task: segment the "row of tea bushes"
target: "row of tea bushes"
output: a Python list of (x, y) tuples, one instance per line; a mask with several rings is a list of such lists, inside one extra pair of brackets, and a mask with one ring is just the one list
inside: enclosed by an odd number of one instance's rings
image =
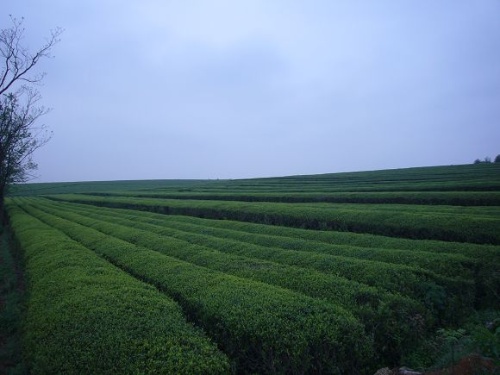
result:
[[(298, 236), (290, 237), (272, 233), (273, 226), (268, 234), (260, 233), (249, 233), (236, 229), (240, 223), (233, 221), (223, 221), (221, 226), (212, 226), (213, 220), (190, 217), (190, 222), (181, 216), (151, 214), (151, 216), (144, 214), (138, 216), (137, 210), (130, 213), (135, 224), (148, 223), (189, 233), (192, 240), (196, 239), (198, 234), (205, 235), (199, 240), (205, 243), (207, 236), (228, 240), (232, 240), (272, 248), (306, 251), (389, 263), (418, 266), (444, 276), (472, 278), (475, 269), (479, 266), (477, 261), (462, 254), (436, 253), (425, 251), (411, 251), (395, 249), (332, 244), (314, 240), (314, 238), (305, 239)], [(113, 221), (117, 216), (127, 218), (125, 210), (104, 210), (100, 208), (89, 206), (83, 206), (77, 210), (98, 217), (113, 217)]]
[[(498, 304), (498, 290), (500, 290), (500, 275), (497, 270), (500, 265), (500, 252), (498, 246), (438, 241), (405, 239), (366, 234), (332, 231), (315, 231), (302, 229), (225, 220), (211, 220), (185, 216), (163, 215), (148, 213), (148, 222), (155, 223), (188, 231), (214, 235), (220, 238), (230, 238), (265, 246), (280, 246), (286, 248), (307, 251), (311, 249), (316, 252), (323, 252), (334, 255), (351, 256), (363, 256), (367, 259), (396, 263), (415, 265), (443, 275), (468, 277), (472, 274), (476, 287), (475, 307), (480, 308), (490, 308)], [(135, 216), (137, 211), (129, 210), (130, 215)]]
[[(304, 250), (312, 244), (316, 250), (319, 245), (326, 244), (332, 246), (334, 254), (339, 249), (349, 249), (343, 255), (352, 249), (373, 251), (372, 257), (381, 261), (410, 263), (417, 262), (421, 267), (429, 268), (438, 273), (443, 273), (451, 276), (456, 266), (458, 274), (463, 274), (464, 268), (469, 269), (476, 267), (480, 269), (490, 264), (498, 264), (500, 257), (497, 246), (427, 240), (417, 240), (368, 234), (333, 231), (317, 231), (304, 229), (228, 220), (213, 220), (189, 216), (167, 215), (160, 215), (151, 212), (141, 211), (139, 220), (189, 231), (201, 232), (223, 238), (232, 238), (236, 236), (243, 241), (267, 246), (286, 245), (286, 248)], [(103, 211), (98, 208), (88, 204), (79, 206), (79, 211), (90, 210), (105, 215), (107, 211), (112, 215), (118, 211), (122, 217), (127, 212), (129, 217), (134, 219), (138, 214), (138, 210), (114, 209)], [(383, 259), (382, 252), (392, 254), (397, 254), (396, 259)], [(441, 256), (445, 256), (446, 262), (439, 262)], [(414, 258), (412, 253), (418, 253)]]
[(299, 192), (287, 192), (286, 187), (280, 186), (280, 191), (258, 192), (249, 191), (245, 192), (204, 191), (196, 192), (181, 192), (173, 190), (167, 191), (151, 191), (147, 192), (137, 191), (90, 193), (89, 195), (138, 197), (147, 198), (205, 200), (239, 201), (252, 202), (310, 203), (314, 202), (325, 203), (360, 203), (393, 204), (440, 205), (473, 206), (500, 206), (500, 193), (496, 191), (416, 191), (391, 191), (375, 192), (371, 191), (365, 192), (346, 192), (342, 191), (334, 192), (329, 191)]
[(105, 374), (128, 373), (155, 374), (230, 373), (229, 360), (200, 330), (187, 323), (178, 304), (150, 286), (131, 277), (59, 231), (41, 222), (10, 202), (8, 208), (12, 229), (19, 246), (24, 252), (29, 293), (28, 297), (25, 327), (25, 353), (32, 374)]
[[(141, 246), (147, 246), (152, 243), (155, 248), (163, 246), (165, 240), (173, 244), (167, 247), (175, 257), (186, 257), (190, 249), (196, 258), (199, 254), (192, 245), (199, 245), (197, 250), (209, 247), (221, 252), (275, 262), (335, 275), (376, 287), (394, 293), (401, 294), (425, 303), (426, 307), (432, 310), (435, 315), (446, 322), (458, 322), (471, 311), (474, 303), (474, 282), (469, 278), (451, 278), (439, 275), (417, 267), (331, 255), (312, 251), (292, 251), (280, 248), (254, 245), (234, 240), (224, 239), (193, 233), (187, 233), (172, 229), (144, 224), (142, 231), (136, 229), (141, 225), (139, 219), (127, 222), (128, 226), (119, 226), (114, 224), (119, 218), (109, 218), (114, 223), (100, 223), (98, 229), (106, 233), (135, 243), (142, 238)], [(92, 218), (78, 217), (69, 213), (67, 219), (96, 227), (100, 215), (105, 215), (105, 209)], [(53, 207), (52, 214), (61, 215), (61, 207)], [(215, 261), (208, 254), (205, 266)], [(153, 234), (164, 235), (155, 241)]]
[(117, 266), (138, 278), (155, 286), (178, 301), (189, 318), (205, 329), (231, 359), (235, 372), (262, 373), (356, 373), (374, 359), (371, 339), (365, 333), (362, 324), (344, 309), (333, 304), (285, 289), (254, 281), (237, 277), (188, 263), (124, 241), (85, 226), (51, 215), (26, 204), (22, 204), (27, 212), (93, 250)]
[[(364, 325), (367, 334), (374, 337), (375, 354), (380, 358), (379, 363), (397, 364), (401, 356), (411, 351), (420, 340), (435, 327), (432, 314), (426, 311), (423, 306), (414, 300), (384, 291), (329, 273), (324, 273), (314, 270), (244, 256), (245, 252), (236, 255), (224, 251), (224, 243), (219, 241), (213, 246), (203, 246), (188, 242), (196, 234), (190, 233), (184, 240), (177, 238), (176, 233), (162, 227), (141, 222), (140, 213), (132, 220), (120, 217), (127, 213), (119, 210), (110, 217), (110, 210), (102, 208), (90, 211), (85, 207), (68, 204), (48, 203), (43, 204), (38, 200), (36, 207), (57, 216), (95, 229), (101, 232), (182, 260), (239, 277), (260, 281), (299, 292), (315, 298), (322, 298), (339, 305), (353, 313)], [(199, 243), (203, 245), (203, 238), (199, 237)]]
[(227, 201), (180, 200), (138, 198), (130, 197), (107, 197), (84, 195), (53, 195), (53, 199), (72, 201), (78, 203), (86, 203), (108, 207), (136, 209), (167, 214), (177, 214), (216, 219), (226, 219), (310, 229), (324, 229), (377, 234), (388, 236), (421, 239), (434, 239), (448, 241), (477, 243), (482, 244), (500, 244), (500, 216), (495, 207), (465, 207), (443, 206), (349, 204), (319, 204), (254, 203)]
[[(333, 255), (352, 256), (352, 247), (362, 247), (370, 249), (356, 249), (357, 254), (365, 254), (366, 258), (380, 261), (396, 263), (405, 263), (418, 266), (451, 277), (457, 274), (461, 277), (468, 277), (472, 274), (475, 284), (475, 307), (488, 308), (498, 303), (498, 291), (500, 287), (500, 276), (497, 271), (500, 260), (498, 246), (440, 241), (405, 239), (369, 234), (332, 231), (307, 230), (282, 226), (233, 221), (229, 220), (210, 220), (188, 216), (178, 217), (171, 215), (162, 215), (162, 221), (174, 221), (176, 226), (184, 224), (196, 224), (205, 232), (215, 229), (226, 233), (220, 238), (232, 238), (236, 236), (238, 241), (247, 241), (259, 245), (274, 247), (279, 243), (287, 248), (305, 250), (312, 244), (315, 251), (323, 248), (325, 252)], [(151, 215), (151, 220), (157, 221), (159, 216), (144, 210), (157, 210), (157, 206), (147, 206), (140, 209), (145, 212), (143, 216)], [(453, 207), (447, 212), (446, 207), (439, 207), (437, 212), (448, 214), (455, 212)], [(58, 198), (66, 200), (79, 199), (83, 196), (76, 195)], [(227, 235), (228, 231), (233, 231), (233, 237)], [(495, 217), (495, 212), (488, 212), (491, 217)], [(118, 205), (122, 207), (128, 205), (123, 202)], [(325, 248), (317, 242), (329, 245)], [(131, 214), (138, 211), (130, 210)], [(99, 205), (107, 203), (100, 201)], [(479, 207), (479, 213), (484, 211)], [(269, 236), (279, 237), (274, 239)]]

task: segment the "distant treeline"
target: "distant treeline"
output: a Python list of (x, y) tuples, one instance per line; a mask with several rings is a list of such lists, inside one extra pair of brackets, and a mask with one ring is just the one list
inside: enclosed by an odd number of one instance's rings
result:
[[(484, 160), (476, 159), (474, 162), (474, 164), (487, 163), (491, 163), (492, 161), (490, 157), (485, 157)], [(500, 163), (500, 154), (496, 156), (494, 160), (495, 163)]]

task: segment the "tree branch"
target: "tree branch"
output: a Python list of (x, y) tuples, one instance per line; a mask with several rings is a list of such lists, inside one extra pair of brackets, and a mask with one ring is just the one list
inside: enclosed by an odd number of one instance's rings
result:
[(19, 21), (11, 16), (13, 26), (9, 29), (2, 30), (0, 34), (0, 49), (5, 60), (5, 66), (4, 70), (0, 75), (2, 77), (0, 81), (0, 96), (9, 90), (19, 79), (31, 83), (35, 83), (40, 82), (43, 78), (43, 74), (38, 77), (25, 77), (38, 63), (42, 57), (50, 57), (50, 50), (60, 41), (59, 37), (63, 30), (59, 28), (51, 31), (51, 34), (46, 43), (39, 48), (34, 54), (29, 54), (25, 49), (21, 47), (21, 43), (24, 37), (24, 29), (21, 28), (23, 20)]

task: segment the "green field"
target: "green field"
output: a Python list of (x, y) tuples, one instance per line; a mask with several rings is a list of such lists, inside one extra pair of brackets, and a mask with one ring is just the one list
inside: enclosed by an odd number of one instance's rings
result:
[[(480, 316), (500, 317), (500, 163), (241, 180), (167, 180), (30, 184), (13, 187), (6, 205), (17, 247), (23, 253), (28, 292), (24, 340), (26, 363), (33, 374), (136, 373), (260, 373), (301, 374), (305, 373), (372, 374), (379, 368), (399, 365), (428, 366), (436, 360), (437, 332), (456, 332)], [(496, 351), (500, 335), (486, 331), (474, 341), (486, 356)]]

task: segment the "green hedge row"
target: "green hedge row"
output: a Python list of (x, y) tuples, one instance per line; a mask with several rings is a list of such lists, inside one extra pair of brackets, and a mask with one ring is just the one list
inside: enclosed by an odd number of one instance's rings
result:
[(8, 208), (11, 226), (18, 244), (25, 254), (28, 297), (25, 327), (25, 353), (32, 374), (107, 374), (125, 373), (158, 374), (229, 373), (229, 359), (198, 329), (187, 323), (179, 306), (154, 288), (136, 280), (97, 256), (91, 251), (70, 239), (62, 233), (32, 217), (10, 202)]
[(454, 191), (446, 192), (417, 192), (399, 191), (377, 192), (317, 192), (300, 192), (292, 193), (282, 186), (278, 192), (273, 191), (265, 192), (242, 192), (238, 190), (230, 192), (214, 192), (209, 189), (198, 192), (178, 192), (173, 189), (162, 192), (151, 191), (147, 192), (116, 192), (86, 193), (90, 195), (109, 196), (117, 196), (147, 198), (202, 200), (212, 200), (258, 202), (306, 203), (310, 202), (335, 203), (361, 203), (394, 204), (441, 205), (474, 206), (500, 206), (500, 193), (496, 191), (477, 192), (473, 191), (459, 192)]
[(436, 239), (448, 241), (500, 244), (500, 215), (496, 209), (491, 208), (439, 206), (397, 205), (323, 204), (254, 203), (190, 200), (170, 200), (124, 197), (106, 197), (79, 195), (53, 196), (53, 199), (68, 200), (80, 203), (87, 203), (109, 207), (137, 209), (167, 214), (176, 214), (218, 219), (227, 219), (312, 229), (325, 229), (365, 233), (380, 234), (388, 236), (421, 239)]
[[(160, 219), (166, 223), (170, 222), (200, 225), (205, 230), (212, 228), (234, 231), (251, 234), (253, 239), (261, 235), (276, 236), (280, 238), (300, 239), (334, 245), (342, 245), (374, 249), (391, 250), (403, 250), (409, 252), (422, 252), (428, 254), (451, 254), (463, 256), (477, 261), (498, 263), (500, 259), (500, 254), (498, 246), (428, 240), (417, 240), (368, 234), (333, 231), (325, 231), (309, 230), (280, 226), (273, 226), (255, 223), (225, 220), (215, 220), (186, 216), (162, 215), (141, 211), (141, 217), (148, 217), (156, 220)], [(133, 216), (139, 213), (135, 210), (115, 209), (115, 212), (126, 211)], [(92, 210), (94, 206), (84, 205), (89, 206)]]
[[(273, 226), (255, 223), (226, 220), (214, 220), (188, 216), (162, 215), (147, 211), (129, 210), (123, 208), (115, 209), (109, 208), (109, 212), (120, 212), (120, 216), (127, 212), (133, 217), (139, 214), (141, 218), (147, 217), (156, 220), (160, 219), (166, 223), (170, 222), (202, 225), (204, 230), (210, 228), (225, 229), (257, 235), (265, 235), (307, 240), (329, 244), (334, 244), (358, 247), (375, 248), (390, 250), (396, 249), (417, 252), (448, 254), (459, 254), (475, 260), (496, 260), (500, 260), (499, 250), (498, 246), (428, 240), (417, 240), (402, 238), (397, 238), (378, 235), (335, 231), (319, 231), (281, 226)], [(72, 203), (79, 206), (79, 210), (100, 210), (93, 205)], [(98, 211), (104, 214), (106, 211)]]
[[(214, 250), (221, 250), (224, 244), (220, 242), (211, 247), (204, 247), (204, 238), (200, 237), (199, 245), (194, 245), (187, 241), (196, 234), (191, 233), (186, 237), (181, 233), (173, 232), (161, 227), (143, 223), (138, 216), (131, 220), (120, 217), (119, 212), (110, 217), (107, 209), (101, 208), (90, 212), (83, 207), (69, 204), (62, 205), (57, 203), (43, 204), (39, 200), (35, 206), (44, 211), (138, 245), (196, 264), (236, 276), (260, 281), (297, 291), (312, 297), (325, 299), (341, 306), (352, 312), (364, 325), (368, 334), (374, 336), (375, 350), (379, 363), (397, 365), (401, 356), (410, 352), (435, 326), (431, 325), (432, 315), (425, 311), (420, 304), (413, 300), (401, 296), (388, 293), (332, 274), (287, 265)], [(121, 212), (125, 217), (127, 212)]]
[[(191, 223), (167, 220), (172, 216), (158, 215), (154, 217), (139, 217), (133, 218), (142, 222), (165, 226), (178, 230), (196, 235), (201, 233), (206, 236), (216, 237), (221, 239), (230, 240), (267, 247), (278, 248), (290, 250), (296, 250), (369, 260), (389, 263), (415, 266), (432, 271), (443, 276), (471, 278), (478, 262), (461, 254), (441, 254), (418, 251), (408, 251), (404, 250), (341, 245), (328, 244), (310, 239), (294, 238), (282, 236), (240, 232), (231, 228), (231, 224), (235, 221), (224, 221), (224, 228), (217, 228), (205, 226), (205, 222)], [(95, 214), (105, 215), (105, 212), (101, 211)]]
[(124, 241), (70, 221), (65, 220), (25, 205), (25, 209), (48, 224), (61, 230), (72, 238), (91, 248), (121, 268), (154, 285), (177, 300), (183, 307), (186, 314), (201, 325), (229, 356), (233, 362), (233, 369), (237, 372), (261, 373), (356, 373), (373, 359), (371, 340), (365, 334), (362, 325), (347, 311), (333, 304), (311, 298), (295, 292), (258, 282), (240, 278), (191, 264)]
[[(140, 219), (153, 224), (158, 224), (185, 231), (199, 233), (246, 242), (269, 247), (278, 247), (297, 250), (319, 252), (335, 255), (360, 257), (380, 261), (413, 265), (447, 276), (457, 276), (472, 277), (475, 282), (476, 308), (492, 308), (498, 304), (498, 290), (500, 290), (500, 250), (497, 246), (419, 240), (401, 239), (373, 235), (328, 231), (317, 231), (224, 220), (213, 220), (184, 216), (162, 215), (141, 212)], [(129, 211), (132, 218), (138, 216), (137, 211)]]
[[(214, 228), (225, 230), (229, 229), (251, 234), (247, 236), (238, 232), (239, 240), (248, 239), (254, 241), (261, 235), (267, 235), (278, 236), (278, 242), (286, 242), (285, 236), (289, 238), (292, 245), (304, 240), (306, 247), (310, 241), (325, 243), (329, 245), (333, 244), (362, 247), (384, 249), (381, 251), (372, 253), (374, 257), (391, 257), (393, 248), (403, 250), (409, 253), (421, 252), (425, 254), (416, 256), (420, 259), (418, 265), (425, 268), (449, 275), (453, 275), (454, 270), (462, 272), (463, 268), (472, 270), (476, 288), (476, 294), (475, 307), (480, 308), (489, 308), (498, 304), (498, 291), (500, 287), (500, 275), (497, 270), (500, 266), (500, 254), (498, 246), (428, 240), (417, 240), (376, 235), (345, 232), (308, 230), (279, 226), (274, 226), (245, 222), (210, 220), (184, 216), (173, 218), (177, 226), (180, 222), (202, 224), (204, 232)], [(416, 264), (410, 261), (413, 255), (404, 255), (399, 251), (400, 258), (391, 260), (394, 262), (408, 260), (409, 264)], [(455, 262), (450, 264), (448, 254), (455, 254)], [(463, 261), (463, 256), (469, 258), (471, 263)], [(154, 221), (159, 217), (151, 212)], [(164, 216), (163, 220), (168, 221), (171, 216)], [(444, 259), (440, 260), (440, 255), (446, 255)], [(154, 206), (146, 208), (154, 211)], [(381, 256), (381, 252), (386, 252), (385, 256)], [(458, 262), (465, 267), (457, 266)], [(267, 242), (269, 238), (262, 240)], [(320, 245), (314, 247), (320, 249)], [(464, 272), (465, 276), (470, 272)]]
[(391, 192), (406, 191), (410, 192), (427, 191), (431, 192), (448, 191), (452, 192), (469, 191), (500, 191), (500, 164), (496, 163), (489, 164), (415, 168), (366, 172), (355, 172), (283, 177), (236, 180), (206, 181), (202, 184), (181, 187), (177, 189), (160, 187), (154, 190), (161, 191), (199, 191), (215, 193), (236, 192), (250, 193), (259, 192), (295, 192), (299, 193), (308, 192)]
[[(337, 256), (322, 253), (285, 250), (277, 247), (259, 246), (228, 239), (222, 239), (197, 233), (187, 233), (172, 229), (144, 224), (142, 226), (146, 231), (139, 232), (132, 228), (122, 228), (120, 235), (132, 241), (138, 236), (142, 235), (147, 242), (151, 233), (157, 233), (180, 239), (184, 243), (178, 243), (174, 246), (177, 256), (183, 256), (183, 249), (194, 244), (210, 247), (219, 251), (296, 266), (312, 269), (325, 273), (338, 275), (359, 282), (395, 293), (405, 295), (423, 302), (445, 320), (460, 321), (461, 317), (472, 309), (474, 302), (474, 283), (468, 278), (447, 278), (417, 267)], [(119, 227), (110, 224), (106, 224), (108, 228), (106, 233), (118, 236)], [(90, 219), (80, 218), (87, 226), (97, 222), (95, 218)], [(128, 226), (139, 227), (138, 220), (128, 221)], [(60, 208), (54, 208), (52, 213), (59, 215)], [(70, 220), (79, 220), (74, 217), (70, 215)], [(114, 223), (119, 219), (113, 218)]]
[[(458, 322), (471, 311), (475, 301), (475, 283), (465, 275), (459, 278), (449, 278), (417, 267), (351, 258), (313, 252), (283, 250), (275, 247), (259, 246), (227, 239), (220, 239), (208, 236), (201, 236), (194, 234), (169, 231), (170, 236), (175, 236), (186, 241), (212, 247), (222, 251), (315, 270), (325, 273), (331, 273), (394, 293), (398, 293), (423, 302), (445, 321)], [(162, 227), (161, 232), (165, 233), (166, 229)]]
[[(347, 244), (341, 245), (316, 241), (314, 235), (307, 239), (298, 236), (290, 237), (272, 233), (276, 226), (268, 226), (269, 233), (247, 232), (238, 229), (238, 223), (234, 221), (217, 221), (192, 217), (184, 217), (180, 216), (151, 214), (143, 211), (132, 211), (105, 209), (87, 205), (77, 207), (60, 205), (54, 202), (50, 204), (62, 209), (76, 210), (98, 218), (113, 217), (114, 221), (117, 215), (125, 219), (133, 219), (136, 226), (139, 222), (153, 224), (195, 234), (194, 238), (199, 234), (227, 240), (231, 240), (263, 246), (268, 248), (273, 247), (291, 250), (299, 250), (362, 259), (415, 266), (432, 271), (443, 276), (472, 278), (478, 267), (478, 260), (470, 258), (462, 254), (436, 253), (425, 251), (413, 251), (362, 246), (355, 246)], [(201, 244), (205, 243), (202, 237)], [(45, 202), (42, 199), (39, 203)]]

